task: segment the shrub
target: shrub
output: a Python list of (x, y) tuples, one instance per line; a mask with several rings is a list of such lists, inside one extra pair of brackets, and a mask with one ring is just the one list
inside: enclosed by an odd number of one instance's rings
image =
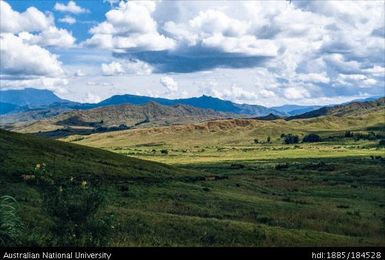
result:
[(43, 204), (43, 210), (49, 215), (52, 220), (53, 224), (50, 228), (52, 237), (49, 242), (51, 246), (106, 246), (108, 243), (109, 235), (112, 228), (112, 217), (101, 213), (101, 209), (105, 204), (105, 197), (103, 192), (96, 187), (92, 187), (85, 181), (76, 181), (74, 178), (62, 180), (55, 180), (48, 170), (44, 163), (36, 165), (34, 174), (37, 187), (42, 192)]
[(353, 137), (353, 133), (350, 131), (346, 131), (344, 136), (347, 137)]
[(164, 149), (160, 151), (161, 153), (162, 154), (166, 154), (164, 155), (168, 154), (168, 150), (166, 149)]
[(287, 144), (292, 144), (299, 143), (299, 137), (297, 135), (287, 134), (289, 135), (285, 135), (284, 139), (284, 143)]
[(304, 135), (303, 142), (306, 143), (315, 142), (319, 142), (321, 141), (321, 137), (319, 135), (315, 134), (309, 134), (305, 136)]
[(383, 139), (379, 141), (378, 145), (381, 146), (385, 146), (385, 139)]
[(61, 186), (57, 189), (52, 189), (44, 194), (43, 198), (44, 202), (44, 208), (48, 214), (53, 219), (54, 224), (51, 228), (53, 238), (51, 242), (54, 246), (103, 246), (108, 244), (108, 236), (111, 230), (112, 218), (98, 215), (103, 204), (104, 206), (104, 194), (99, 190), (94, 188), (90, 189), (84, 181), (81, 185), (73, 183)]
[(271, 137), (269, 135), (267, 138), (267, 143), (270, 143), (271, 141)]
[(256, 144), (260, 143), (259, 142), (259, 141), (256, 137), (254, 140), (255, 145)]

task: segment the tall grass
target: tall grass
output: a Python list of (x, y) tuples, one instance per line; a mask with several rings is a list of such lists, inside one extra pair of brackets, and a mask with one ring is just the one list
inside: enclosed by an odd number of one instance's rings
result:
[(20, 218), (18, 214), (17, 203), (13, 197), (6, 195), (0, 197), (0, 246), (13, 246), (18, 244), (19, 238), (21, 231), (22, 226)]

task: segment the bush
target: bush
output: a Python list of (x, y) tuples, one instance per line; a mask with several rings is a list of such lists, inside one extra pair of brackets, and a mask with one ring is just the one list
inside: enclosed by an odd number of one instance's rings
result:
[(379, 141), (378, 145), (381, 146), (385, 146), (385, 139), (383, 139)]
[(284, 139), (284, 143), (287, 144), (292, 144), (299, 143), (299, 137), (297, 135), (287, 134), (289, 135), (285, 135)]
[(166, 154), (168, 154), (168, 150), (166, 149), (164, 149), (160, 151), (161, 153), (162, 154), (168, 155)]
[(53, 238), (50, 242), (55, 246), (105, 246), (108, 242), (108, 236), (111, 230), (111, 218), (99, 215), (102, 205), (104, 205), (104, 195), (100, 190), (88, 188), (85, 181), (81, 185), (73, 183), (61, 186), (57, 189), (52, 189), (44, 194), (44, 208), (48, 214), (52, 219), (54, 224), (51, 228)]
[(304, 143), (319, 142), (321, 141), (321, 137), (319, 135), (315, 134), (310, 134), (306, 135), (303, 139), (303, 141)]
[(47, 169), (45, 163), (36, 165), (34, 174), (35, 176), (34, 180), (38, 189), (42, 192), (43, 204), (43, 210), (49, 215), (52, 220), (53, 224), (50, 229), (52, 237), (48, 243), (52, 246), (106, 246), (108, 243), (109, 235), (112, 230), (112, 217), (101, 214), (101, 210), (105, 203), (105, 197), (103, 192), (96, 187), (92, 187), (85, 181), (77, 181), (73, 178), (69, 179), (59, 180), (53, 179), (53, 177)]

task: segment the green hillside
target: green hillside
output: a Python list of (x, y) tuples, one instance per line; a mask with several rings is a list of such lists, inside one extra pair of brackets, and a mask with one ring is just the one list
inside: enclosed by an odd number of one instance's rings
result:
[[(66, 185), (56, 187), (56, 193), (46, 193), (45, 183), (39, 185), (24, 177), (33, 174), (35, 165), (45, 163), (47, 171), (58, 185), (73, 179), (104, 194), (106, 202), (96, 217), (100, 224), (91, 226), (91, 232), (107, 234), (102, 242), (96, 244), (75, 239), (74, 245), (150, 246), (323, 246), (384, 245), (384, 231), (385, 225), (383, 212), (384, 200), (384, 163), (382, 157), (363, 156), (315, 159), (287, 158), (273, 158), (261, 160), (237, 159), (233, 161), (204, 163), (198, 160), (179, 168), (132, 158), (97, 149), (15, 133), (0, 131), (0, 195), (10, 195), (16, 198), (23, 230), (18, 240), (21, 245), (63, 245), (58, 238), (57, 216), (53, 218), (48, 207), (51, 196), (55, 198), (56, 207), (61, 213), (63, 204), (77, 212), (76, 197), (80, 202), (98, 200), (97, 193), (89, 193), (87, 188), (79, 188), (63, 197), (60, 193), (69, 189)], [(384, 153), (373, 146), (371, 154)], [(77, 228), (66, 223), (66, 227), (76, 232)], [(72, 203), (66, 202), (67, 197), (72, 198)], [(109, 217), (110, 221), (104, 222), (105, 216)], [(164, 153), (164, 157), (176, 157)]]

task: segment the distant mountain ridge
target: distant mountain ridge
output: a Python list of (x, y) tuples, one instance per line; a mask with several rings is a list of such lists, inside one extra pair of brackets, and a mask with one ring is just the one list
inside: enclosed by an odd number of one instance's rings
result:
[(187, 98), (183, 99), (176, 99), (156, 98), (143, 96), (129, 95), (115, 95), (95, 105), (98, 106), (113, 105), (129, 103), (130, 104), (143, 104), (152, 101), (164, 105), (174, 105), (181, 104), (188, 105), (201, 108), (210, 109), (217, 111), (237, 114), (241, 114), (255, 116), (263, 116), (272, 113), (279, 115), (284, 115), (280, 112), (263, 106), (257, 105), (239, 104), (217, 98), (204, 95), (200, 97)]
[(292, 116), (305, 113), (307, 112), (321, 108), (323, 106), (308, 105), (310, 106), (294, 105), (281, 105), (283, 106), (270, 107), (273, 109), (280, 112), (290, 116)]
[[(115, 95), (96, 104), (82, 103), (75, 102), (63, 99), (55, 95), (53, 91), (29, 88), (21, 90), (0, 90), (0, 115), (19, 113), (14, 116), (19, 116), (28, 120), (28, 117), (43, 119), (46, 117), (53, 116), (66, 111), (73, 110), (83, 110), (114, 105), (130, 104), (135, 105), (142, 105), (151, 102), (155, 102), (162, 105), (169, 106), (180, 104), (206, 109), (211, 109), (215, 111), (253, 117), (264, 117), (271, 114), (280, 117), (285, 117), (289, 116), (289, 120), (297, 116), (303, 116), (307, 117), (311, 115), (322, 114), (322, 111), (312, 112), (320, 109), (330, 111), (325, 107), (333, 107), (332, 105), (323, 107), (317, 106), (286, 105), (268, 108), (264, 106), (258, 105), (239, 104), (213, 97), (205, 96), (180, 99), (170, 99), (126, 94), (124, 95)], [(353, 102), (360, 102), (373, 101), (377, 97), (371, 97), (360, 100), (355, 100), (340, 105), (349, 104)]]
[(6, 103), (11, 104), (19, 106), (26, 106), (33, 107), (46, 106), (54, 103), (67, 102), (69, 101), (62, 99), (55, 95), (52, 91), (30, 88), (19, 90), (4, 90), (0, 91), (0, 103)]

